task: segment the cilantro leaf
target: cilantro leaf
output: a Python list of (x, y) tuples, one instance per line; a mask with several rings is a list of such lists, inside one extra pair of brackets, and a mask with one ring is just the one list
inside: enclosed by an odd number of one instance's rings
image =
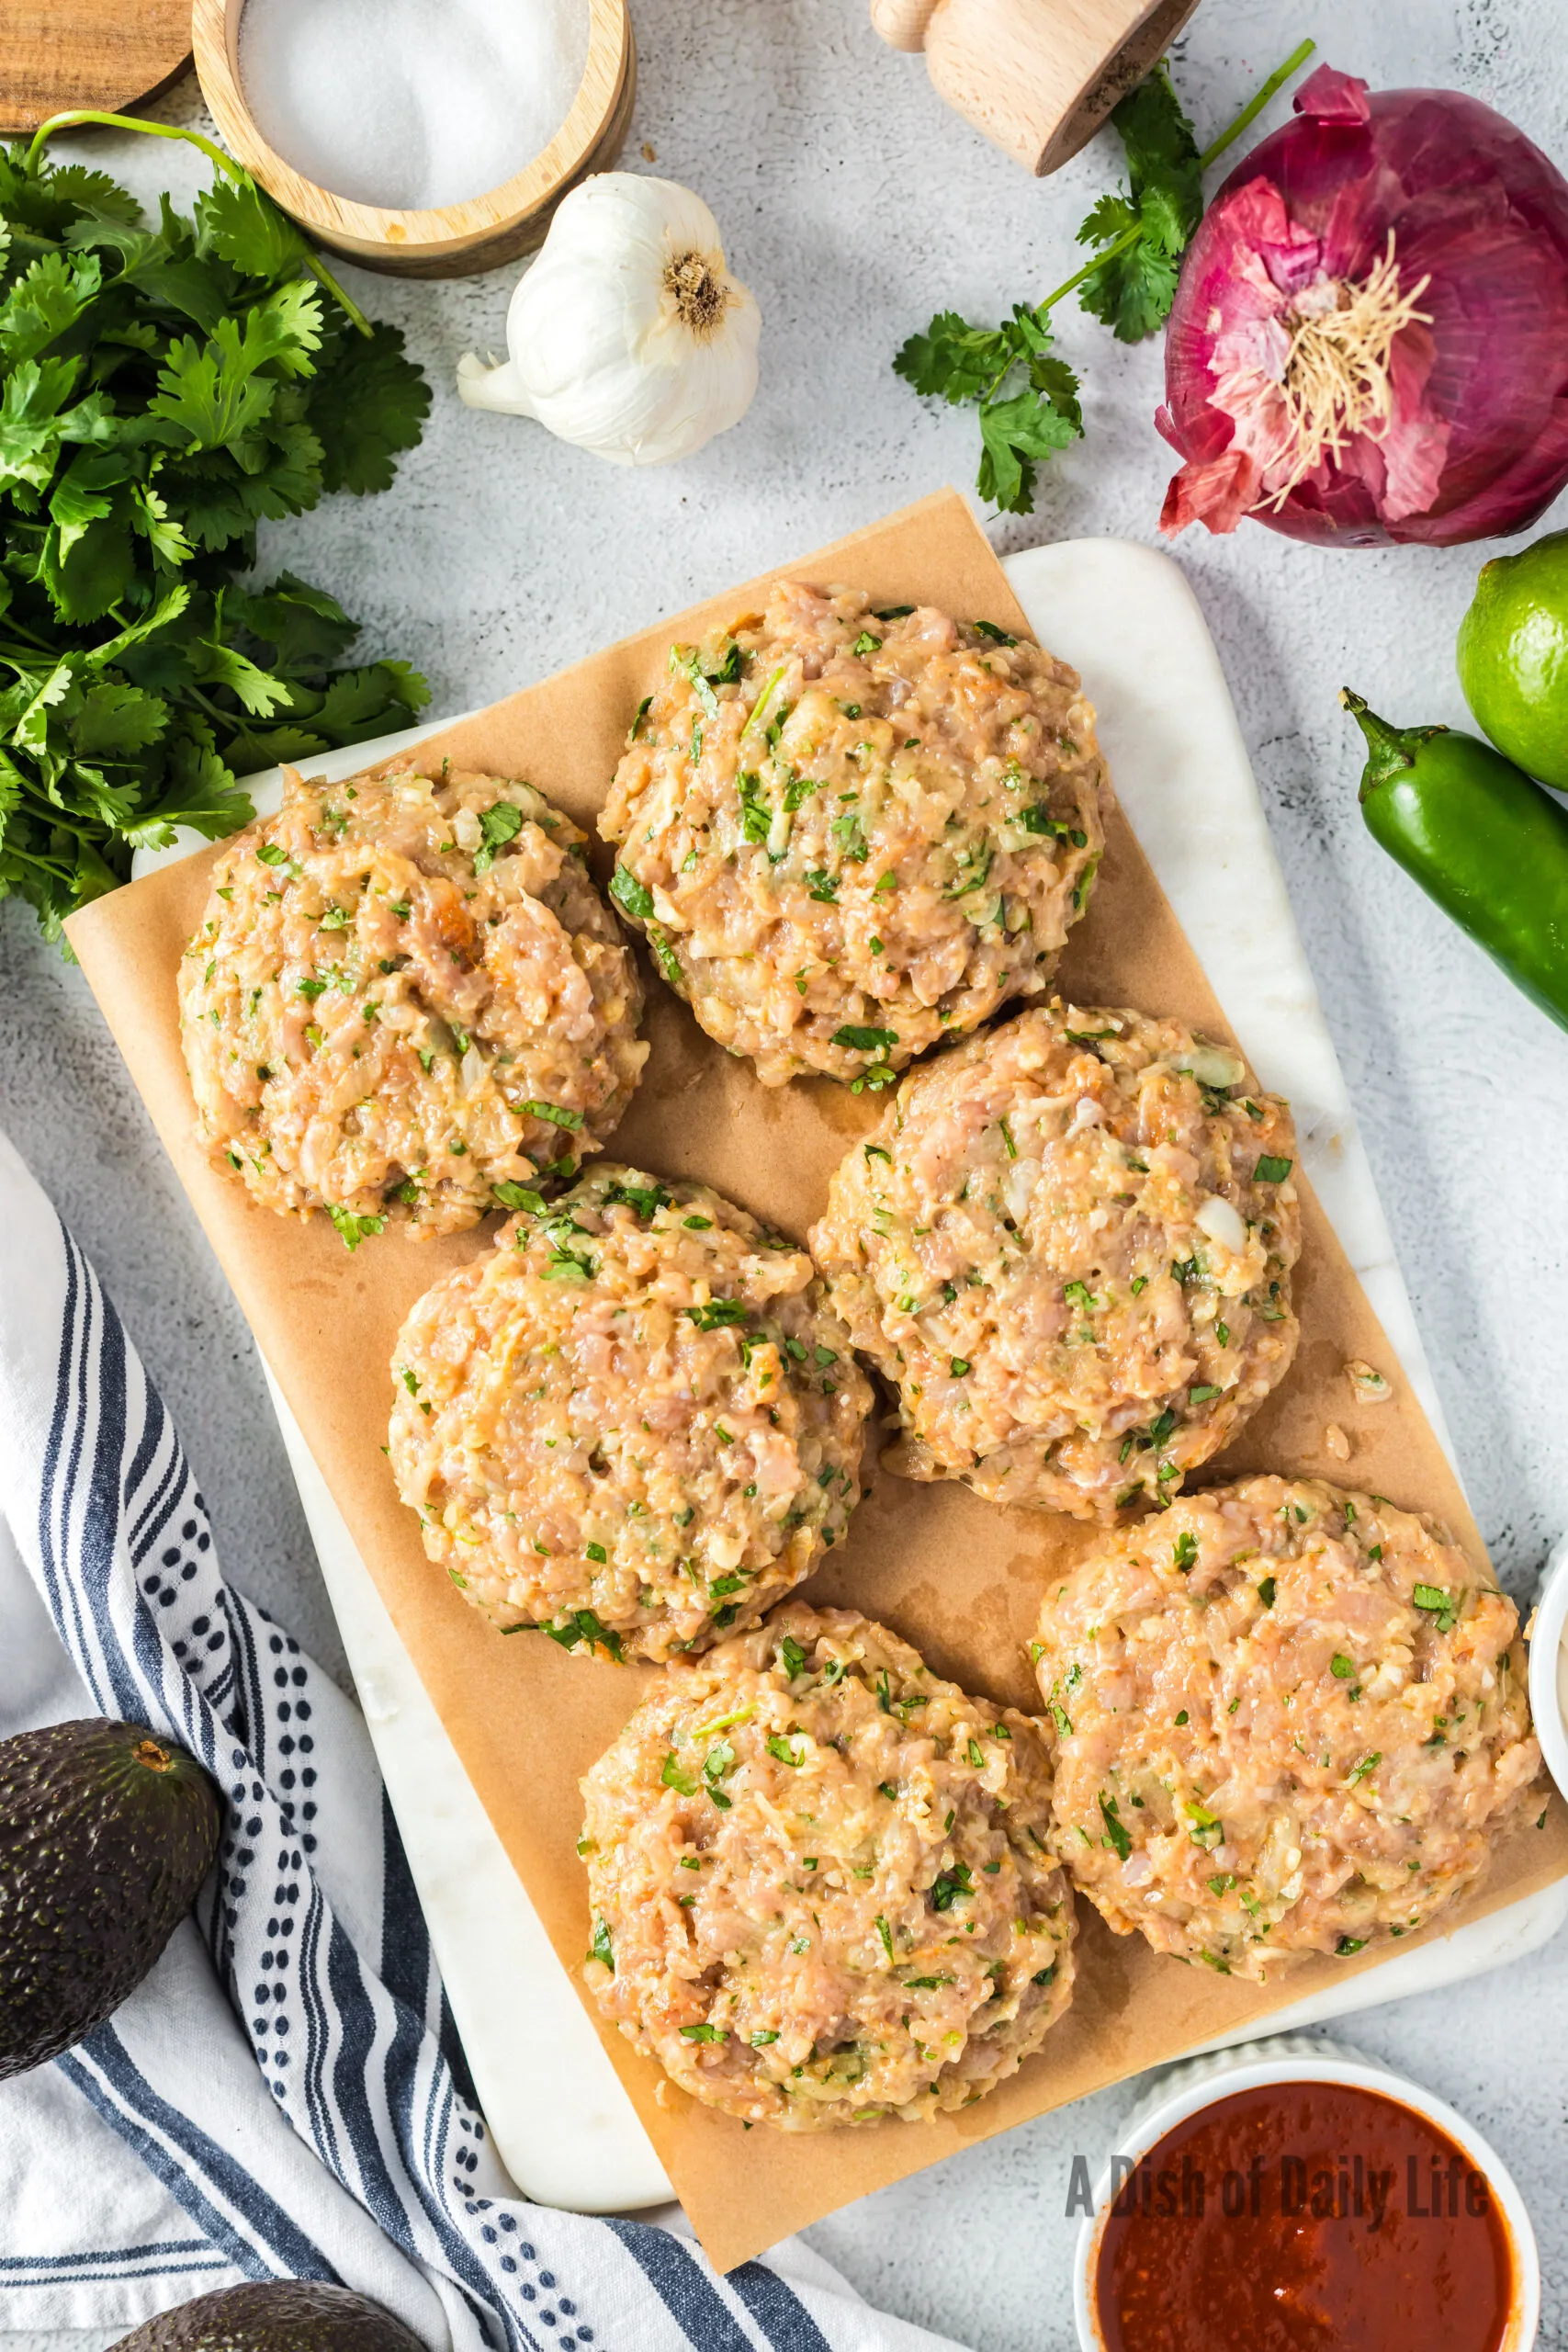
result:
[(1202, 164), (1191, 123), (1176, 96), (1166, 62), (1161, 62), (1122, 100), (1113, 111), (1112, 121), (1126, 149), (1134, 197), (1140, 201), (1151, 191), (1163, 190), (1179, 207), (1185, 235), (1190, 236), (1202, 212), (1201, 176)]
[(141, 212), (134, 198), (103, 173), (80, 164), (62, 166), (40, 174), (28, 171), (17, 154), (0, 163), (0, 209), (8, 220), (43, 237), (59, 240), (81, 214), (96, 213), (131, 222), (139, 220)]
[(1145, 235), (1123, 251), (1109, 254), (1079, 288), (1083, 307), (1110, 325), (1117, 339), (1132, 344), (1155, 334), (1169, 315), (1176, 291), (1179, 272), (1175, 261)]
[(314, 758), (331, 747), (326, 738), (304, 729), (282, 724), (242, 728), (225, 742), (225, 756), (237, 774), (249, 775), (259, 770)]
[(130, 623), (107, 640), (86, 650), (83, 658), (87, 666), (102, 668), (112, 662), (123, 662), (124, 655), (152, 640), (182, 620), (191, 603), (191, 590), (181, 582), (171, 588), (141, 619)]
[(650, 1186), (627, 1185), (616, 1181), (606, 1187), (604, 1196), (607, 1204), (625, 1204), (630, 1206), (641, 1219), (650, 1219), (658, 1209), (671, 1204), (671, 1196), (666, 1189), (656, 1182)]
[(1118, 103), (1111, 117), (1127, 155), (1131, 192), (1100, 198), (1077, 232), (1080, 243), (1101, 249), (1103, 255), (1078, 288), (1081, 307), (1108, 325), (1120, 341), (1137, 342), (1155, 333), (1168, 316), (1176, 290), (1179, 263), (1202, 215), (1201, 163), (1191, 124), (1180, 107), (1163, 64)]
[(1131, 1853), (1131, 1838), (1120, 1817), (1118, 1799), (1102, 1792), (1097, 1799), (1106, 1832), (1101, 1842), (1115, 1852), (1119, 1860), (1125, 1861)]
[(232, 772), (211, 748), (186, 738), (175, 744), (157, 803), (124, 829), (133, 846), (167, 847), (174, 843), (173, 826), (186, 826), (209, 839), (220, 839), (253, 820), (255, 811), (250, 797), (237, 787)]
[(493, 862), (496, 850), (514, 839), (523, 827), (524, 812), (513, 803), (502, 801), (491, 805), (480, 816), (481, 844), (474, 859), (474, 870), (477, 875), (486, 872)]
[(131, 533), (118, 519), (111, 501), (109, 515), (102, 518), (78, 514), (68, 537), (57, 523), (46, 532), (34, 566), (33, 579), (44, 588), (57, 616), (71, 624), (99, 620), (125, 597), (135, 579), (136, 555)]
[(1077, 242), (1093, 245), (1108, 244), (1140, 228), (1139, 211), (1124, 192), (1112, 192), (1100, 197), (1077, 232)]
[(367, 494), (391, 487), (397, 457), (418, 444), (430, 406), (430, 390), (421, 372), (404, 356), (404, 338), (400, 329), (378, 321), (368, 338), (337, 330), (326, 339), (311, 390), (309, 420), (321, 445), (321, 476), (324, 489)]
[(101, 396), (95, 393), (68, 408), (67, 402), (80, 375), (80, 360), (53, 357), (40, 362), (30, 359), (7, 371), (0, 400), (0, 492), (20, 483), (39, 492), (48, 486), (63, 443), (102, 441), (109, 435), (108, 413)]
[(46, 252), (29, 265), (10, 287), (0, 308), (0, 359), (9, 366), (34, 356), (68, 330), (100, 290), (103, 269), (96, 254), (79, 254), (68, 258), (61, 252)]
[(237, 441), (254, 431), (269, 413), (277, 389), (275, 380), (256, 375), (264, 354), (251, 355), (243, 333), (227, 321), (219, 323), (229, 330), (221, 344), (178, 337), (170, 345), (158, 379), (159, 388), (149, 404), (151, 414), (168, 420), (192, 453)]
[(227, 608), (231, 616), (269, 649), (268, 667), (282, 674), (329, 667), (344, 652), (360, 632), (334, 598), (285, 571), (269, 589), (251, 594), (230, 591)]
[(595, 1648), (602, 1648), (619, 1664), (623, 1658), (623, 1643), (620, 1634), (605, 1627), (592, 1610), (584, 1608), (568, 1613), (559, 1623), (545, 1623), (541, 1629), (567, 1651), (582, 1645), (592, 1656)]
[(233, 181), (225, 176), (216, 180), (194, 206), (198, 256), (217, 256), (244, 276), (270, 281), (309, 266), (310, 248), (295, 223), (275, 205), (271, 204), (251, 180)]
[(132, 526), (145, 537), (157, 558), (168, 567), (176, 567), (189, 560), (195, 550), (182, 525), (172, 514), (166, 502), (150, 481), (134, 484), (130, 495)]
[(653, 916), (654, 907), (651, 892), (626, 866), (617, 864), (611, 880), (609, 895), (626, 914), (637, 921), (646, 921)]
[(430, 701), (429, 688), (423, 677), (405, 662), (385, 661), (362, 669), (339, 671), (333, 673), (314, 718), (334, 742), (350, 743), (406, 726)]
[(328, 1204), (328, 1216), (350, 1252), (355, 1250), (364, 1238), (379, 1235), (384, 1231), (386, 1221), (384, 1216), (358, 1215), (344, 1207)]
[(726, 1295), (682, 1310), (682, 1316), (705, 1332), (719, 1329), (744, 1327), (751, 1321), (751, 1311), (744, 1302)]
[(288, 685), (265, 673), (251, 659), (231, 646), (217, 640), (204, 640), (197, 649), (198, 666), (194, 683), (204, 684), (217, 684), (230, 687), (245, 711), (265, 718), (290, 702)]
[(1448, 1589), (1418, 1582), (1413, 1589), (1414, 1606), (1436, 1617), (1438, 1633), (1445, 1634), (1451, 1631), (1458, 1620), (1460, 1602)]
[(55, 663), (46, 675), (25, 673), (16, 698), (19, 706), (12, 741), (18, 749), (42, 755), (49, 751), (49, 710), (64, 703), (71, 692), (74, 673), (69, 659)]
[(1050, 395), (1028, 389), (1003, 401), (994, 401), (980, 411), (983, 454), (977, 480), (979, 492), (1004, 511), (1023, 514), (1032, 513), (1037, 464), (1082, 436), (1081, 423), (1059, 407)]
[(168, 722), (167, 707), (160, 698), (112, 679), (98, 679), (81, 695), (67, 722), (75, 756), (86, 760), (130, 758), (150, 747), (164, 733)]
[(957, 312), (946, 311), (934, 315), (924, 334), (910, 336), (893, 362), (894, 370), (923, 396), (943, 398), (952, 405), (981, 401), (1010, 366), (1017, 353), (1005, 327), (987, 329), (974, 327)]

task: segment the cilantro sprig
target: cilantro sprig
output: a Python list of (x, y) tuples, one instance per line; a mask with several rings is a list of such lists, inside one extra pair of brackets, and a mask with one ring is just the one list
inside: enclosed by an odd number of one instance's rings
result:
[(908, 337), (892, 364), (919, 394), (976, 409), (982, 441), (976, 487), (982, 496), (1007, 513), (1032, 513), (1040, 464), (1084, 435), (1079, 378), (1054, 348), (1052, 313), (1070, 293), (1124, 342), (1143, 341), (1165, 323), (1174, 300), (1181, 258), (1203, 213), (1201, 175), (1244, 131), (1315, 49), (1311, 40), (1303, 41), (1221, 135), (1201, 153), (1163, 63), (1115, 107), (1111, 118), (1127, 157), (1128, 186), (1100, 198), (1077, 231), (1077, 242), (1094, 248), (1092, 258), (1036, 306), (1014, 303), (1010, 316), (995, 327), (977, 327), (952, 310), (936, 313), (924, 332)]
[[(135, 848), (170, 845), (176, 825), (219, 838), (254, 814), (235, 775), (405, 726), (429, 699), (425, 682), (404, 662), (350, 662), (358, 628), (333, 598), (285, 571), (266, 588), (240, 582), (255, 563), (257, 525), (307, 511), (327, 492), (385, 490), (400, 453), (418, 441), (431, 396), (395, 328), (368, 322), (293, 224), (231, 159), (198, 134), (84, 109), (0, 152), (0, 894), (27, 899), (51, 937), (70, 912), (126, 879)], [(47, 162), (43, 145), (53, 130), (84, 120), (189, 141), (211, 159), (217, 176), (186, 219), (164, 198), (154, 225), (125, 188), (97, 169)]]
[(1052, 305), (1070, 288), (1061, 289), (1033, 310), (1015, 303), (1011, 317), (994, 329), (976, 328), (953, 311), (936, 314), (924, 334), (909, 337), (894, 361), (895, 370), (922, 396), (944, 398), (951, 405), (973, 405), (977, 409), (983, 447), (976, 484), (982, 496), (1009, 512), (1032, 512), (1037, 464), (1083, 435), (1078, 378), (1052, 350), (1053, 334), (1047, 322)]

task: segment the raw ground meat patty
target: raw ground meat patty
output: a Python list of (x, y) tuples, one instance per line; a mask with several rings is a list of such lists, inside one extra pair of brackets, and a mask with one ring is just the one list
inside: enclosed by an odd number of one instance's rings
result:
[(561, 1158), (600, 1148), (626, 1110), (648, 1050), (636, 1035), (643, 998), (633, 953), (587, 872), (584, 835), (525, 782), (455, 772), (433, 777), (403, 762), (333, 785), (288, 774), (282, 811), (243, 831), (219, 859), (204, 922), (186, 951), (178, 976), (183, 1042), (203, 1138), (218, 1166), (234, 1170), (258, 1203), (286, 1215), (325, 1207), (350, 1247), (390, 1218), (418, 1238), (463, 1229)]
[(806, 1254), (705, 1187), (603, 1164), (558, 1199), (518, 1216), (484, 1256), (436, 1285), (412, 1309), (396, 1344), (389, 1458), (402, 1500), (419, 1512), (426, 1550), (475, 1607), (503, 1631), (540, 1623), (566, 1645), (660, 1659), (755, 1620), (842, 1537), (858, 1498), (863, 1422), (873, 1397)]
[(1009, 998), (1040, 992), (1088, 896), (1102, 848), (1100, 755), (1077, 674), (1031, 642), (925, 607), (873, 613), (863, 594), (778, 582), (762, 617), (750, 614), (702, 647), (673, 646), (667, 669), (635, 725), (599, 825), (621, 854), (612, 895), (644, 928), (660, 967), (709, 1034), (773, 1085), (812, 1071), (877, 1086), (933, 1042), (971, 1030)]
[(1042, 1692), (1057, 1735), (1052, 1844), (1074, 1879), (1119, 1933), (1139, 1928), (1154, 1947), (1247, 1978), (1309, 1953), (1348, 1953), (1431, 1922), (1483, 1873), (1495, 1841), (1540, 1803), (1529, 1792), (1541, 1760), (1529, 1724), (1524, 1651), (1514, 1605), (1433, 1521), (1323, 1483), (1263, 1476), (1179, 1500), (1166, 1515), (1108, 1537), (1046, 1600), (1033, 1653)]
[(1298, 1338), (1289, 1278), (1301, 1247), (1292, 1125), (1284, 1102), (1247, 1087), (1240, 1056), (1201, 1040), (1179, 1022), (1051, 1001), (939, 1057), (904, 1080), (874, 1136), (852, 1149), (836, 1172), (811, 1246), (855, 1343), (897, 1389), (905, 1433), (887, 1464), (911, 1478), (960, 1477), (986, 1498), (1105, 1520), (1177, 1493), (1186, 1474), (1221, 1448), (1289, 1369)]
[(1046, 1852), (1051, 1768), (1038, 1724), (970, 1698), (930, 1671), (908, 1645), (852, 1611), (814, 1611), (795, 1601), (698, 1661), (671, 1668), (583, 1783), (592, 1943), (584, 1973), (604, 2013), (691, 2096), (744, 2120), (797, 2131), (895, 2115), (915, 2121), (974, 2103), (1034, 2051), (1071, 2001), (1075, 1923), (1068, 1884)]

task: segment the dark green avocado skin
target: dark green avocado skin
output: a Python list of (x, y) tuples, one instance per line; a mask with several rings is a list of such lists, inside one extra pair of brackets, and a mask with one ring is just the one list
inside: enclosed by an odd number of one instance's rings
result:
[(144, 1726), (94, 1718), (54, 1724), (0, 1742), (0, 2081), (53, 2059), (107, 2019), (153, 1967), (211, 1864), (222, 1815), (214, 1786), (195, 1758)]
[(419, 2339), (386, 2310), (345, 2288), (304, 2280), (249, 2284), (205, 2295), (142, 2324), (113, 2347), (113, 2352), (424, 2352)]

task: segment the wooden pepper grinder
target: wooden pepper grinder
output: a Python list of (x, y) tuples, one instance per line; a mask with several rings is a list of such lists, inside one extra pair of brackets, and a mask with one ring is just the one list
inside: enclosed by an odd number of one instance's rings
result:
[(1040, 175), (1054, 172), (1084, 144), (1125, 94), (1145, 76), (1194, 11), (1199, 0), (869, 0), (873, 26), (891, 46), (912, 52), (924, 49), (931, 82), (943, 98), (999, 146)]

